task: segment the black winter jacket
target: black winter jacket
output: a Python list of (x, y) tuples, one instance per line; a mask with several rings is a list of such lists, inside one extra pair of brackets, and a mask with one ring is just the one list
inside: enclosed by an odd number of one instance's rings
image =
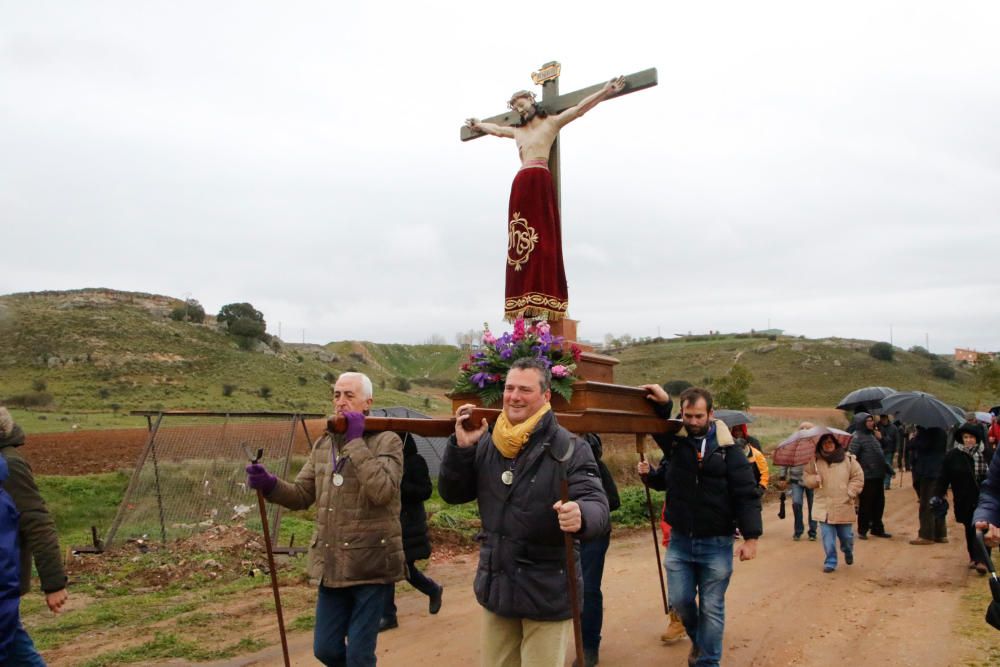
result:
[[(575, 538), (585, 541), (606, 534), (609, 529), (608, 503), (590, 447), (580, 439), (559, 426), (553, 413), (549, 412), (541, 420), (515, 461), (513, 484), (509, 486), (501, 482), (501, 473), (510, 469), (512, 461), (503, 457), (494, 445), (488, 431), (473, 447), (459, 448), (453, 434), (445, 451), (439, 476), (439, 492), (446, 502), (454, 504), (477, 500), (483, 529), (476, 538), (480, 543), (479, 562), (473, 585), (477, 600), (483, 607), (500, 616), (545, 621), (570, 619), (571, 615), (567, 583), (564, 539), (552, 506), (560, 497), (561, 466), (566, 465), (570, 499), (579, 503), (584, 524)], [(583, 590), (578, 543), (575, 557), (578, 588)], [(567, 464), (557, 463), (570, 445), (574, 448)]]
[(875, 437), (871, 430), (866, 429), (865, 422), (871, 415), (861, 412), (856, 414), (852, 423), (854, 428), (853, 437), (849, 446), (849, 451), (856, 456), (858, 461), (862, 468), (865, 480), (878, 479), (883, 479), (888, 471), (888, 466), (885, 460), (881, 444)]
[(918, 429), (918, 433), (909, 444), (915, 455), (914, 468), (914, 476), (923, 479), (932, 479), (941, 477), (943, 463), (947, 447), (947, 435), (942, 428), (934, 428)]
[[(653, 436), (664, 455), (665, 471), (659, 470), (666, 492), (665, 519), (674, 532), (695, 537), (731, 536), (737, 527), (745, 539), (757, 539), (762, 533), (761, 504), (750, 463), (740, 448), (736, 447), (728, 428), (720, 421), (716, 421), (707, 435), (705, 458), (698, 462), (701, 439), (691, 438), (683, 428), (675, 434)], [(656, 407), (658, 414), (665, 417), (669, 415), (670, 405)], [(654, 481), (655, 473), (650, 476), (650, 486), (656, 488), (660, 482)]]
[(408, 563), (417, 560), (429, 558), (431, 553), (424, 502), (432, 496), (433, 488), (426, 462), (418, 452), (415, 441), (410, 434), (400, 434), (404, 444), (403, 455), (403, 471), (400, 488), (401, 500), (400, 518), (405, 559)]
[(979, 484), (976, 478), (972, 457), (965, 453), (961, 447), (956, 447), (947, 453), (943, 459), (942, 470), (935, 489), (935, 495), (944, 497), (950, 485), (953, 494), (955, 520), (961, 523), (971, 522), (979, 497)]

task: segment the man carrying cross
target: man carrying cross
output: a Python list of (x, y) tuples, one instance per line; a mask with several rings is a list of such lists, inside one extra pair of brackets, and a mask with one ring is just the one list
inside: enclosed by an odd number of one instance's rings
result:
[[(604, 536), (609, 530), (609, 506), (598, 468), (588, 445), (559, 425), (550, 405), (552, 376), (547, 365), (536, 358), (524, 358), (514, 361), (505, 380), (502, 412), (491, 433), (484, 418), (480, 424), (471, 423), (472, 404), (463, 405), (456, 411), (456, 425), (442, 458), (438, 487), (442, 499), (451, 504), (477, 501), (482, 522), (479, 562), (473, 586), (477, 600), (483, 608), (481, 624), (481, 664), (485, 667), (563, 667), (567, 641), (572, 631), (572, 610), (566, 572), (568, 563), (563, 533), (582, 541)], [(574, 545), (574, 562), (578, 590), (584, 589), (579, 564), (579, 544)], [(568, 503), (560, 499), (560, 481), (566, 479)]]
[(547, 160), (561, 127), (581, 116), (602, 101), (622, 91), (625, 85), (625, 77), (617, 77), (576, 104), (554, 115), (548, 115), (538, 104), (533, 93), (525, 90), (515, 93), (508, 102), (508, 107), (517, 113), (521, 120), (517, 126), (506, 126), (471, 118), (466, 121), (467, 128), (495, 136), (515, 139), (522, 166), (513, 181), (509, 202), (507, 263), (504, 314), (505, 319), (513, 321), (520, 317), (539, 317), (553, 320), (565, 317), (568, 309), (568, 292), (562, 255), (559, 203)]

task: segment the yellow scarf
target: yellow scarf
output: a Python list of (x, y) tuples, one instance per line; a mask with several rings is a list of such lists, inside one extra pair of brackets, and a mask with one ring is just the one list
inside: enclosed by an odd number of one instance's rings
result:
[(542, 417), (552, 409), (550, 403), (546, 403), (536, 413), (520, 424), (514, 425), (508, 420), (505, 412), (501, 412), (495, 424), (492, 436), (492, 440), (497, 449), (505, 458), (512, 459), (516, 457), (523, 446), (528, 440), (533, 430)]

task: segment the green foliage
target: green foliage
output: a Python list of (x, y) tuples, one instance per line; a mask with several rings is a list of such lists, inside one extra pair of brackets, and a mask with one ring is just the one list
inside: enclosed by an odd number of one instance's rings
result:
[[(329, 384), (333, 384), (336, 379), (336, 375), (329, 371), (325, 371), (322, 376), (324, 381)], [(385, 387), (385, 382), (384, 377), (380, 382), (380, 386), (383, 390)]]
[(713, 386), (714, 407), (741, 410), (749, 408), (749, 390), (753, 381), (753, 374), (742, 364), (737, 363), (733, 365), (727, 374), (715, 382)]
[(946, 360), (938, 358), (935, 358), (931, 363), (930, 367), (932, 374), (936, 377), (946, 380), (953, 380), (956, 375), (956, 370), (954, 366)]
[(393, 382), (393, 386), (396, 390), (404, 393), (410, 391), (412, 386), (410, 382), (407, 378), (399, 376), (395, 378)]
[(303, 376), (298, 376), (297, 379), (299, 386), (305, 386), (307, 383), (307, 378)]
[(229, 324), (228, 330), (230, 335), (262, 340), (265, 333), (265, 322), (245, 318), (241, 318), (233, 321)]
[(106, 387), (102, 387), (98, 389), (98, 394), (99, 398), (103, 399), (107, 399), (110, 397), (111, 393), (110, 389)]
[(913, 354), (926, 358), (934, 360), (934, 359), (938, 359), (937, 355), (930, 352), (922, 346), (916, 345), (911, 347), (908, 351)]
[(989, 394), (995, 396), (1000, 394), (1000, 363), (994, 362), (980, 362), (975, 368), (974, 374), (977, 391), (981, 394)]
[(229, 383), (224, 383), (222, 386), (222, 395), (226, 397), (231, 397), (233, 393), (237, 388), (237, 385)]
[(263, 313), (257, 310), (249, 303), (244, 302), (242, 303), (233, 303), (225, 305), (221, 308), (216, 318), (219, 323), (224, 322), (230, 326), (236, 321), (246, 319), (263, 323), (264, 319)]
[(262, 385), (258, 390), (258, 394), (261, 398), (265, 399), (269, 399), (272, 395), (272, 390), (270, 386), (266, 385)]
[[(645, 492), (645, 488), (641, 484), (619, 487), (621, 506), (611, 514), (612, 525), (628, 527), (648, 526), (650, 521)], [(659, 530), (660, 516), (664, 500), (664, 493), (657, 491), (651, 491), (651, 502), (656, 525)]]
[(36, 476), (36, 483), (55, 520), (62, 545), (90, 544), (91, 540), (90, 527), (97, 526), (101, 536), (110, 525), (130, 479), (124, 472), (120, 472), (74, 476)]
[(890, 362), (894, 360), (894, 350), (891, 344), (887, 342), (875, 342), (869, 349), (870, 356), (881, 361), (888, 361)]
[(32, 390), (36, 392), (43, 392), (47, 390), (47, 381), (41, 378), (38, 378), (32, 381)]

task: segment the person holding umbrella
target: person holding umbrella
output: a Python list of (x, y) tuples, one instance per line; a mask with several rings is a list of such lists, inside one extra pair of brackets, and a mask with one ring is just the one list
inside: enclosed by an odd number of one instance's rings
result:
[(832, 573), (839, 563), (836, 548), (838, 538), (847, 566), (854, 563), (852, 526), (855, 518), (855, 507), (866, 483), (862, 467), (854, 455), (847, 452), (844, 446), (832, 432), (819, 435), (816, 447), (816, 459), (805, 466), (802, 483), (808, 488), (817, 490), (817, 512), (825, 555), (823, 572)]
[[(784, 491), (790, 482), (791, 488), (793, 519), (793, 541), (799, 541), (806, 530), (804, 518), (804, 504), (808, 504), (808, 540), (816, 541), (818, 525), (813, 516), (814, 500), (814, 489), (803, 486), (802, 479), (804, 464), (785, 465), (780, 468), (780, 476), (776, 485), (779, 490)], [(815, 428), (814, 424), (810, 422), (802, 422), (799, 426), (799, 432)]]
[(859, 500), (858, 525), (858, 538), (865, 540), (870, 529), (872, 535), (885, 538), (892, 537), (885, 530), (882, 519), (885, 505), (884, 479), (888, 471), (888, 466), (884, 457), (881, 444), (874, 435), (874, 418), (870, 413), (860, 412), (855, 415), (853, 423), (854, 431), (849, 449), (857, 458), (864, 472), (865, 481)]
[(943, 500), (949, 487), (952, 488), (955, 520), (964, 525), (970, 568), (974, 568), (984, 576), (988, 570), (976, 542), (975, 529), (972, 521), (975, 508), (978, 501), (980, 485), (986, 478), (990, 461), (983, 444), (979, 438), (979, 430), (968, 424), (964, 424), (955, 431), (954, 439), (959, 444), (945, 455), (942, 466), (942, 472), (936, 487), (932, 505), (939, 505)]

